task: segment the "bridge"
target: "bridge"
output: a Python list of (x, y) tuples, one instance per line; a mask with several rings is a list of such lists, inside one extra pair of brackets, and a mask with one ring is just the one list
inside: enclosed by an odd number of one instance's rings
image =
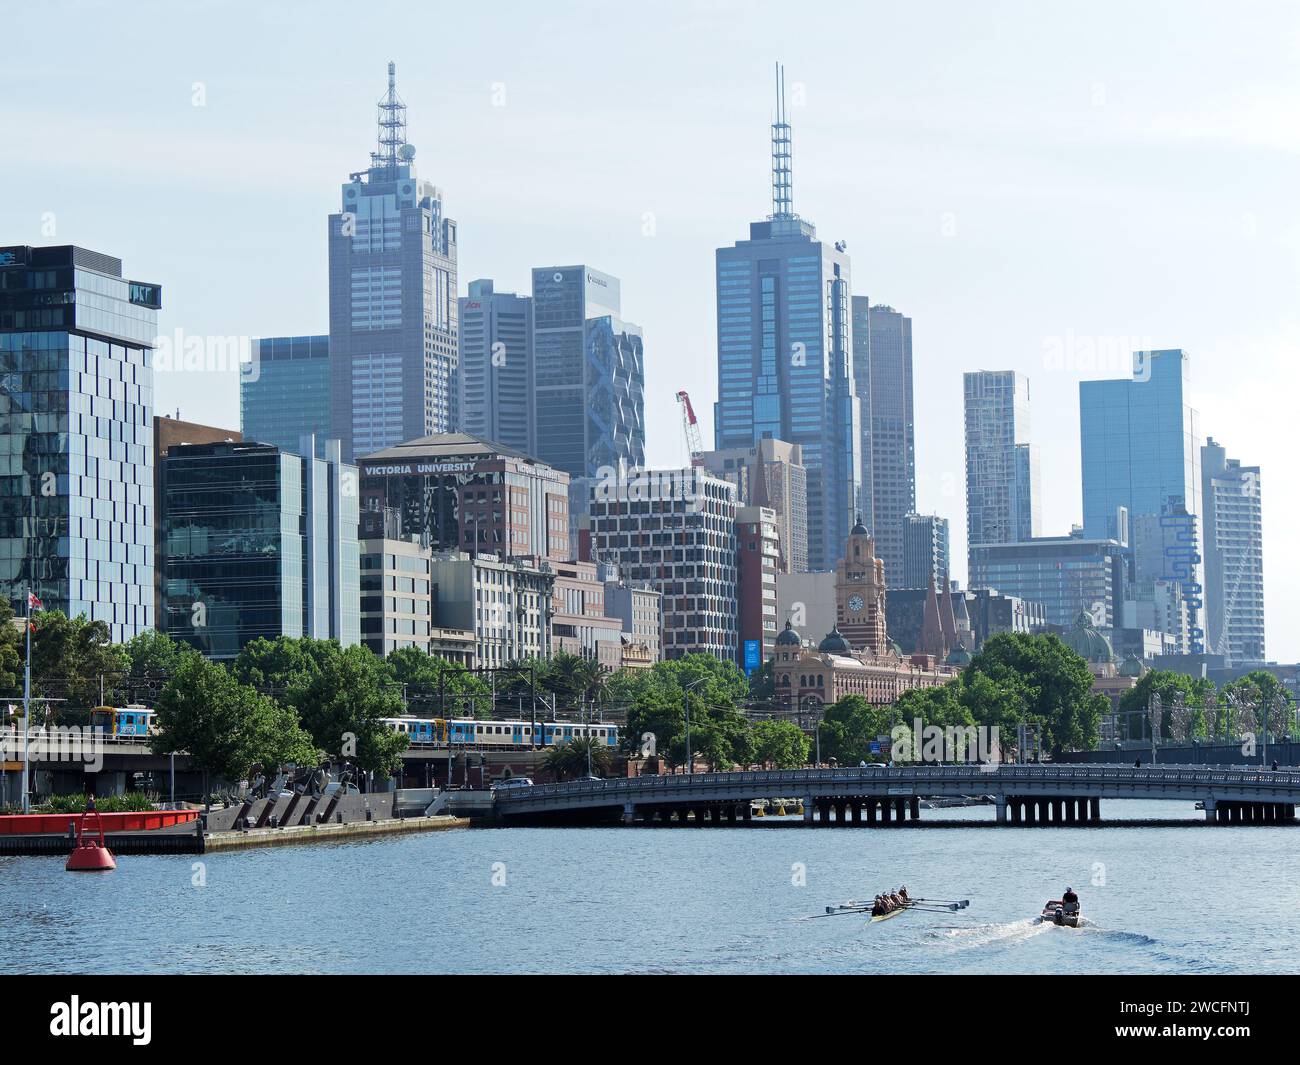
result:
[(572, 782), (496, 790), (493, 815), (505, 823), (566, 823), (620, 820), (625, 824), (735, 824), (751, 819), (751, 801), (761, 798), (794, 798), (802, 801), (804, 825), (890, 825), (917, 819), (921, 797), (992, 797), (998, 823), (1012, 825), (1079, 825), (1099, 823), (1101, 800), (1162, 800), (1204, 804), (1206, 822), (1221, 824), (1294, 824), (1300, 796), (1300, 771), (1234, 767), (1142, 768), (1114, 765), (958, 765), (950, 766), (872, 767), (686, 774)]

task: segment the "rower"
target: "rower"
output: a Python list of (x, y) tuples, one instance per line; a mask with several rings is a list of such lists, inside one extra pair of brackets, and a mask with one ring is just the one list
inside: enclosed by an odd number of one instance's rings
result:
[(878, 894), (874, 899), (871, 911), (871, 917), (883, 916), (886, 911), (882, 901), (882, 897)]
[(1073, 891), (1072, 887), (1067, 887), (1062, 896), (1062, 911), (1067, 914), (1075, 914), (1079, 912), (1080, 907), (1078, 895)]
[(905, 885), (898, 889), (898, 894), (903, 901), (906, 902), (910, 901)]

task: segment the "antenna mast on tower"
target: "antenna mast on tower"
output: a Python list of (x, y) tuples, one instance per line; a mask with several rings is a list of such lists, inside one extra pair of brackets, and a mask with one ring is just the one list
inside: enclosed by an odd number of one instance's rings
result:
[(787, 120), (784, 74), (783, 65), (776, 63), (776, 115), (771, 127), (772, 201), (772, 219), (794, 218), (792, 194), (792, 140), (791, 127)]
[(395, 86), (395, 63), (390, 61), (388, 65), (388, 91), (378, 105), (378, 151), (372, 154), (372, 161), (375, 166), (395, 170), (404, 160), (400, 151), (406, 144), (406, 106), (397, 94)]

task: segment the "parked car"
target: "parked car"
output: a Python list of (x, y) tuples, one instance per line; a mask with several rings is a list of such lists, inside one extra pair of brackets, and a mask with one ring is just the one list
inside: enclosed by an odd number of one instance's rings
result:
[(522, 777), (513, 777), (508, 779), (500, 780), (492, 785), (492, 790), (511, 790), (535, 786), (532, 778)]

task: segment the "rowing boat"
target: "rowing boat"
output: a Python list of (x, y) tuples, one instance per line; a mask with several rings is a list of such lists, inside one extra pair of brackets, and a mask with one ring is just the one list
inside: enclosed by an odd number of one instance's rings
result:
[(883, 921), (890, 919), (899, 915), (906, 910), (911, 908), (915, 904), (911, 902), (906, 902), (897, 908), (891, 911), (870, 918), (871, 923)]

